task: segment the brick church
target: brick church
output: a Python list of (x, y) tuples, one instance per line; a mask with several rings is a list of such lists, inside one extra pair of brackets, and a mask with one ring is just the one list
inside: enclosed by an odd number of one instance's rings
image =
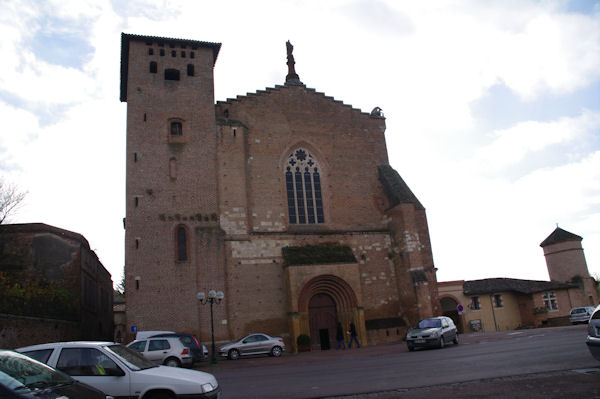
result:
[(283, 337), (291, 350), (295, 350), (298, 335), (309, 334), (313, 349), (327, 349), (334, 343), (337, 320), (345, 326), (354, 321), (361, 344), (370, 345), (401, 340), (408, 325), (423, 317), (441, 314), (425, 209), (396, 171), (389, 166), (385, 137), (385, 119), (379, 107), (367, 113), (305, 86), (296, 72), (292, 45), (287, 42), (287, 67), (282, 64), (282, 78), (287, 73), (284, 84), (214, 103), (213, 72), (221, 44), (190, 40), (122, 34), (120, 100), (127, 103), (125, 266), (127, 324), (141, 330), (172, 330), (197, 334), (204, 343), (211, 340), (210, 308), (197, 300), (197, 292), (222, 291), (225, 298), (213, 306), (215, 339), (218, 343), (238, 338), (255, 331)]

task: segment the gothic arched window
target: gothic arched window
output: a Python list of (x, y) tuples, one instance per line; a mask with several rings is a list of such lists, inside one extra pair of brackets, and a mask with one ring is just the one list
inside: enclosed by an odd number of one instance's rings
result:
[(285, 168), (286, 189), (288, 204), (289, 224), (307, 224), (324, 223), (323, 203), (322, 198), (320, 172), (319, 164), (307, 150), (300, 148), (290, 154), (287, 160)]
[(187, 229), (183, 226), (179, 225), (176, 230), (176, 256), (178, 261), (188, 261), (188, 252), (187, 248), (188, 246)]

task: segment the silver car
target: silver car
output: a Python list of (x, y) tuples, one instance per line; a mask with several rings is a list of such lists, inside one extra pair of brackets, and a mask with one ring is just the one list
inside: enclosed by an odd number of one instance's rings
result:
[(136, 340), (128, 344), (127, 347), (138, 352), (147, 359), (155, 363), (173, 367), (191, 367), (193, 363), (192, 353), (189, 347), (185, 346), (178, 337), (154, 337), (145, 339)]
[(108, 395), (115, 397), (138, 398), (179, 398), (218, 399), (221, 395), (221, 389), (213, 375), (200, 371), (162, 366), (158, 366), (144, 358), (134, 351), (117, 343), (81, 341), (82, 342), (65, 342), (42, 344), (16, 349), (18, 351), (36, 359), (71, 376), (76, 380), (92, 386)]
[(588, 334), (586, 339), (586, 343), (590, 352), (595, 359), (600, 360), (600, 304), (594, 311), (590, 319), (588, 325)]
[(226, 357), (232, 360), (236, 360), (241, 356), (263, 354), (269, 354), (270, 356), (279, 357), (285, 350), (285, 345), (283, 339), (279, 337), (272, 337), (266, 334), (260, 333), (251, 334), (236, 342), (223, 346), (219, 350), (219, 356)]
[(587, 323), (591, 316), (594, 311), (593, 307), (588, 306), (586, 307), (577, 307), (572, 309), (570, 313), (570, 322), (573, 324), (583, 323)]
[(408, 332), (406, 338), (407, 346), (409, 351), (413, 351), (417, 347), (434, 347), (443, 348), (447, 343), (452, 342), (455, 344), (459, 344), (457, 330), (451, 318), (443, 316), (438, 317), (427, 318), (420, 321), (412, 328)]

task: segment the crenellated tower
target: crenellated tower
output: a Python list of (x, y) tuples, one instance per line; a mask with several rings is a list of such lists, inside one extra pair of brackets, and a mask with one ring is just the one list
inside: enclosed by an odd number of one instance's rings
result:
[[(223, 240), (218, 218), (218, 195), (213, 78), (213, 69), (221, 44), (189, 40), (123, 34), (121, 45), (121, 102), (127, 102), (125, 257), (125, 271), (128, 324), (142, 330), (164, 329), (193, 332), (205, 339), (210, 335), (208, 313), (196, 300), (196, 292), (213, 289), (225, 291)], [(216, 306), (215, 312), (224, 311)]]

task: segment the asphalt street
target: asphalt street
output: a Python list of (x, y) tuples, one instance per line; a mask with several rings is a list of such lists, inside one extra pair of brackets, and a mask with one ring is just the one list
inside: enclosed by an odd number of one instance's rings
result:
[(363, 347), (359, 349), (319, 351), (297, 354), (287, 354), (281, 358), (259, 357), (242, 358), (236, 361), (220, 360), (217, 365), (205, 365), (200, 369), (214, 373), (222, 387), (224, 399), (275, 398), (443, 398), (600, 398), (600, 363), (590, 355), (585, 344), (586, 325), (492, 333), (462, 334), (458, 346), (450, 345), (445, 348), (408, 352), (404, 343)]

